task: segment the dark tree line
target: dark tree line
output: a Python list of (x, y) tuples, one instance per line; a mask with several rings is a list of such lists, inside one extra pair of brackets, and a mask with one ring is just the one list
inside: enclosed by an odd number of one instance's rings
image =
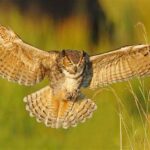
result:
[[(0, 2), (10, 2), (14, 4), (19, 8), (22, 13), (26, 14), (30, 9), (35, 8), (37, 9), (40, 14), (44, 14), (43, 13), (51, 16), (56, 22), (59, 21), (64, 20), (71, 16), (79, 5), (81, 1), (79, 0), (0, 0)], [(82, 0), (82, 5), (84, 5), (85, 10), (85, 14), (87, 15), (89, 23), (90, 38), (91, 42), (96, 46), (101, 38), (101, 33), (102, 35), (104, 30), (105, 31), (108, 33), (110, 40), (112, 40), (113, 31), (114, 31), (113, 23), (109, 21), (102, 7), (100, 2), (97, 0), (84, 0), (83, 2)]]

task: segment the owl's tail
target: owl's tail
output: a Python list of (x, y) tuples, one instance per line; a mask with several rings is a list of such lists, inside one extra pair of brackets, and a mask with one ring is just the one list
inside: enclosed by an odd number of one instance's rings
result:
[(89, 99), (78, 100), (74, 101), (66, 100), (62, 100), (61, 92), (56, 95), (58, 96), (53, 96), (51, 88), (48, 86), (46, 86), (46, 87), (24, 98), (24, 102), (26, 103), (26, 110), (30, 112), (30, 116), (35, 116), (38, 122), (42, 122), (45, 123), (46, 126), (54, 128), (67, 128), (72, 126), (72, 127), (76, 126), (79, 122), (84, 122), (86, 119), (91, 117), (93, 112), (94, 111), (95, 111), (97, 106), (96, 105), (94, 102)]

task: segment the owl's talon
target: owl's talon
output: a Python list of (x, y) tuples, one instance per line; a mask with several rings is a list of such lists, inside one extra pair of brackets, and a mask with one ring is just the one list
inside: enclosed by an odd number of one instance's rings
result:
[(77, 89), (78, 90), (74, 90), (71, 94), (69, 91), (66, 95), (66, 99), (69, 100), (76, 100), (78, 98), (79, 94), (79, 90)]

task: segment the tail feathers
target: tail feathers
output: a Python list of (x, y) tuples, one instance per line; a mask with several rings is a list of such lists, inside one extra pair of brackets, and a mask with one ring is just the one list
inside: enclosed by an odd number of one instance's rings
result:
[(63, 125), (64, 128), (68, 128), (70, 126), (74, 126), (72, 127), (78, 126), (76, 125), (80, 122), (85, 122), (87, 118), (91, 118), (93, 113), (93, 111), (95, 111), (97, 107), (94, 102), (89, 99), (83, 99), (83, 100), (75, 102), (74, 103), (71, 110), (66, 116), (64, 120)]
[(48, 86), (24, 98), (24, 102), (26, 103), (26, 110), (30, 112), (30, 117), (35, 116), (37, 121), (45, 123), (46, 126), (54, 128), (67, 128), (72, 126), (72, 127), (76, 126), (79, 122), (84, 122), (86, 119), (91, 117), (94, 110), (96, 110), (96, 106), (94, 102), (89, 99), (78, 100), (76, 101), (62, 100), (62, 94), (61, 92), (56, 95), (58, 96), (53, 96), (51, 88)]
[(30, 112), (30, 116), (32, 117), (34, 116), (36, 117), (38, 122), (44, 121), (45, 119), (49, 114), (48, 114), (50, 111), (49, 107), (50, 103), (48, 103), (48, 100), (51, 100), (51, 89), (50, 91), (49, 87), (46, 87), (44, 88), (39, 91), (27, 96), (27, 97), (24, 98), (24, 102), (26, 102), (26, 110)]

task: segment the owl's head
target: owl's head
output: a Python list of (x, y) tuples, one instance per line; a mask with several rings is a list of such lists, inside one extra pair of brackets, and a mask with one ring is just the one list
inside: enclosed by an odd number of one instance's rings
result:
[(61, 53), (61, 58), (60, 63), (62, 71), (66, 76), (73, 78), (75, 78), (81, 75), (83, 72), (85, 68), (88, 55), (83, 51), (71, 50), (63, 50)]

